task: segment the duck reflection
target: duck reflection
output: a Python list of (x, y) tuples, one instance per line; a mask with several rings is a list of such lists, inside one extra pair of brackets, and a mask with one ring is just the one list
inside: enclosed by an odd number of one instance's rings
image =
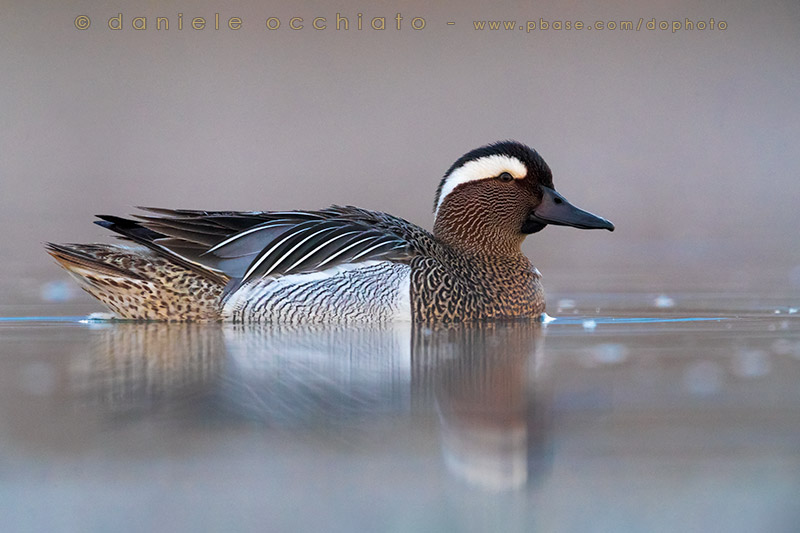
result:
[(248, 327), (212, 324), (110, 324), (96, 330), (89, 364), (73, 368), (82, 388), (112, 413), (146, 412), (153, 408), (176, 410), (182, 420), (208, 421), (209, 417), (233, 424), (249, 421), (267, 426), (289, 428), (352, 427), (355, 419), (362, 430), (372, 421), (395, 416), (437, 420), (446, 468), (458, 479), (487, 489), (500, 490), (524, 486), (545, 463), (548, 431), (549, 395), (542, 349), (541, 326), (527, 321), (431, 327), (404, 325), (337, 326), (333, 325)]
[(91, 324), (93, 330), (90, 357), (73, 360), (71, 372), (75, 389), (102, 405), (112, 413), (131, 411), (145, 411), (206, 394), (223, 373), (225, 348), (222, 329), (215, 325), (193, 324), (133, 323)]
[(311, 325), (301, 326), (268, 325), (257, 328), (242, 326), (226, 327), (227, 368), (220, 385), (220, 401), (228, 412), (272, 425), (291, 426), (313, 425), (332, 426), (351, 418), (406, 412), (410, 403), (411, 360), (410, 325)]
[(507, 322), (445, 327), (434, 330), (422, 329), (415, 331), (414, 353), (418, 358), (416, 386), (420, 386), (419, 396), (432, 391), (441, 425), (443, 455), (450, 471), (466, 482), (489, 489), (500, 490), (524, 486), (528, 480), (546, 465), (550, 395), (547, 390), (546, 369), (543, 360), (541, 329), (538, 324)]

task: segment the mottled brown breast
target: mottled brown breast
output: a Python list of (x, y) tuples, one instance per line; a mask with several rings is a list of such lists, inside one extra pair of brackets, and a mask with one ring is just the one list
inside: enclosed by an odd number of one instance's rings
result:
[(444, 322), (512, 318), (538, 318), (545, 310), (545, 298), (539, 274), (526, 257), (522, 255), (508, 257), (460, 254), (445, 249), (433, 256), (420, 256), (411, 261), (411, 292), (412, 320), (423, 322)]

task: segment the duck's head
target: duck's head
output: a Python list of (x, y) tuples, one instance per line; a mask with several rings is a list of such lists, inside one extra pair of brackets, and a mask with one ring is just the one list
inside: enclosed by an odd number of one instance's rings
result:
[(503, 141), (472, 150), (457, 160), (446, 173), (441, 181), (436, 194), (434, 234), (452, 246), (469, 250), (497, 253), (517, 253), (526, 235), (540, 231), (548, 224), (570, 226), (582, 229), (601, 229), (614, 230), (614, 225), (609, 221), (572, 205), (554, 188), (550, 168), (536, 151), (516, 141)]

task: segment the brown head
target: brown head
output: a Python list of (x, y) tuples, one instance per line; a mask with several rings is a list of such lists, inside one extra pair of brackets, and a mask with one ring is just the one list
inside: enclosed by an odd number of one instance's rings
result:
[(465, 253), (483, 253), (495, 255), (515, 255), (520, 253), (520, 246), (527, 235), (541, 230), (548, 224), (572, 226), (582, 229), (607, 229), (613, 232), (614, 226), (610, 221), (573, 206), (554, 189), (551, 170), (536, 151), (518, 142), (502, 141), (476, 149), (459, 158), (445, 174), (436, 193), (434, 235), (447, 244)]

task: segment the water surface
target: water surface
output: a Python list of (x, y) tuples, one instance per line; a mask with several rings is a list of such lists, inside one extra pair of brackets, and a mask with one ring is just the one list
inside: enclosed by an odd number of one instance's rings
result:
[(439, 327), (292, 327), (96, 322), (77, 317), (0, 318), (0, 524), (3, 530), (115, 531), (288, 530), (383, 531), (794, 531), (800, 515), (800, 316), (791, 298), (753, 299), (738, 295), (568, 294), (550, 304), (556, 320), (545, 325), (517, 322)]

